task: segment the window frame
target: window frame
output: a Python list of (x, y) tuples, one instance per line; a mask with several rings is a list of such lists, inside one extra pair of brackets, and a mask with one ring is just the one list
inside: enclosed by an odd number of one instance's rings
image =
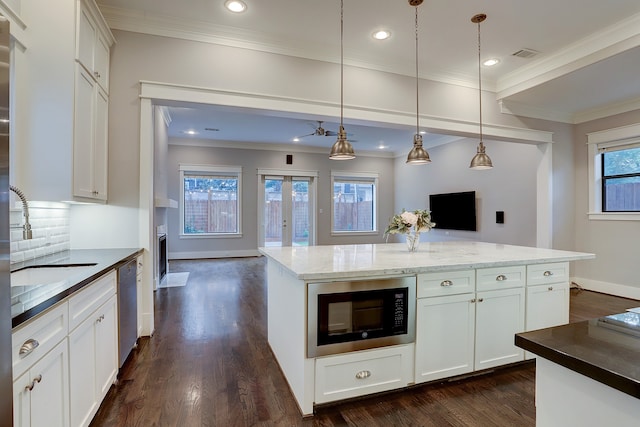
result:
[[(180, 220), (180, 232), (179, 237), (182, 239), (215, 238), (242, 238), (242, 166), (236, 166), (199, 165), (189, 164), (179, 164), (180, 190), (180, 198), (179, 202)], [(185, 214), (184, 210), (185, 206), (185, 197), (184, 182), (185, 176), (192, 176), (190, 175), (211, 176), (223, 176), (227, 177), (232, 176), (237, 176), (237, 194), (236, 201), (237, 217), (236, 219), (237, 231), (232, 233), (192, 233), (194, 234), (185, 233)]]
[(635, 221), (640, 221), (640, 212), (633, 211), (627, 212), (622, 212), (618, 211), (608, 212), (603, 210), (604, 196), (603, 161), (603, 153), (606, 151), (627, 149), (640, 147), (640, 124), (626, 126), (589, 133), (587, 135), (588, 154), (589, 160), (588, 168), (589, 204), (588, 219), (594, 220)]
[[(371, 172), (332, 171), (331, 172), (330, 198), (331, 200), (331, 236), (364, 235), (379, 235), (378, 218), (378, 204), (379, 182), (379, 174)], [(369, 182), (374, 185), (373, 198), (373, 202), (372, 223), (373, 229), (364, 231), (352, 230), (343, 231), (341, 230), (335, 230), (335, 211), (334, 186), (336, 181), (350, 181)]]

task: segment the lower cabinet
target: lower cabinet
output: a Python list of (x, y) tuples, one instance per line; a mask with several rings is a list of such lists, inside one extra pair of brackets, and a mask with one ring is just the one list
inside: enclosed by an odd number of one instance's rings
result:
[(555, 284), (533, 286), (527, 287), (526, 296), (527, 305), (526, 310), (526, 320), (525, 325), (527, 331), (539, 329), (561, 325), (569, 322), (569, 283), (553, 283)]
[(410, 344), (356, 352), (332, 356), (315, 358), (315, 403), (319, 404), (349, 398), (405, 387), (413, 382), (414, 373), (414, 345)]
[(65, 337), (61, 342), (35, 363), (19, 377), (14, 380), (13, 388), (14, 422), (14, 427), (43, 426), (70, 426), (69, 405), (69, 372), (67, 340)]
[(416, 323), (417, 321), (415, 382), (419, 383), (468, 373), (474, 370), (475, 308), (473, 302), (474, 294), (463, 294), (457, 295), (417, 299)]
[(116, 295), (113, 295), (110, 299), (96, 310), (73, 331), (69, 335), (70, 380), (71, 426), (88, 426), (97, 411), (104, 397), (115, 380), (117, 373), (117, 336)]
[(481, 370), (524, 360), (524, 351), (514, 345), (514, 335), (524, 331), (525, 308), (525, 292), (524, 287), (516, 288), (477, 292), (476, 311), (476, 328), (475, 335), (476, 339), (475, 358), (474, 370)]

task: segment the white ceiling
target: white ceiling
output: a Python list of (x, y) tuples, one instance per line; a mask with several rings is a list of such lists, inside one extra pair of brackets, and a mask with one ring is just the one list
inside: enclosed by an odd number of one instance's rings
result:
[[(504, 111), (526, 116), (575, 123), (640, 108), (640, 79), (637, 75), (640, 64), (640, 0), (548, 0), (526, 1), (502, 0), (426, 0), (419, 8), (420, 44), (420, 75), (424, 78), (477, 88), (477, 27), (469, 18), (478, 13), (486, 13), (488, 18), (482, 25), (482, 58), (500, 58), (501, 64), (492, 68), (482, 68), (483, 89), (495, 91)], [(224, 7), (224, 0), (96, 0), (110, 26), (115, 29), (195, 39), (332, 62), (340, 62), (339, 15), (339, 0), (245, 0), (249, 9), (243, 14), (230, 14)], [(414, 29), (414, 10), (406, 0), (344, 0), (344, 63), (413, 76), (415, 72)], [(234, 110), (210, 108), (171, 108), (171, 136), (187, 137), (183, 131), (191, 127), (200, 131), (198, 137), (215, 140), (290, 143), (293, 137), (312, 133), (317, 120), (325, 120), (323, 128), (336, 132), (339, 120), (329, 117), (286, 117), (276, 112)], [(381, 145), (394, 152), (393, 145), (399, 143), (404, 148), (412, 139), (413, 129), (381, 129), (373, 126), (351, 125), (347, 128), (356, 150), (374, 151)], [(336, 137), (308, 136), (300, 144), (307, 146), (330, 147)], [(390, 29), (393, 37), (383, 42), (372, 40), (371, 33), (378, 28)], [(532, 49), (540, 53), (528, 59), (512, 56), (519, 49)], [(429, 140), (429, 147), (455, 139), (439, 136)], [(217, 131), (204, 131), (205, 127), (221, 129)]]

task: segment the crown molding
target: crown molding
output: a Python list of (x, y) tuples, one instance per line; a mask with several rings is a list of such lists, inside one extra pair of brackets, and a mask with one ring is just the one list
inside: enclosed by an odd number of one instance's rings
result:
[(574, 123), (574, 118), (572, 114), (568, 112), (558, 111), (551, 110), (547, 108), (542, 108), (508, 100), (503, 99), (498, 101), (499, 108), (501, 113), (524, 117), (553, 121), (572, 124)]
[(622, 102), (608, 105), (604, 107), (595, 109), (586, 110), (575, 114), (573, 123), (578, 124), (615, 115), (624, 113), (636, 110), (640, 110), (640, 98), (633, 99)]

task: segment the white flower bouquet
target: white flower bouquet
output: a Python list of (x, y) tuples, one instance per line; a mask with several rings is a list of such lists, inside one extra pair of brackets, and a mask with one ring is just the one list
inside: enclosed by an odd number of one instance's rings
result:
[(429, 211), (420, 209), (412, 211), (406, 211), (404, 208), (401, 213), (393, 216), (384, 233), (387, 238), (389, 234), (409, 234), (412, 232), (416, 233), (427, 232), (437, 224), (431, 222), (431, 216)]

